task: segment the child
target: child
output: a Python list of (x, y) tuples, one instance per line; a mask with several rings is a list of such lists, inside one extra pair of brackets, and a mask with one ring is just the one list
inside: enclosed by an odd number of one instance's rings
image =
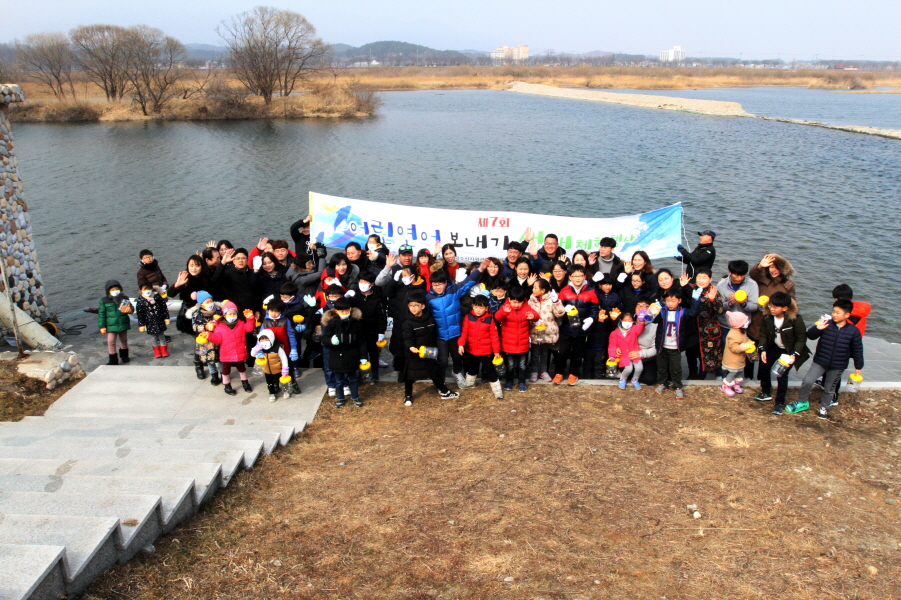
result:
[(361, 312), (361, 319), (365, 344), (364, 358), (368, 357), (371, 367), (370, 381), (374, 383), (379, 381), (379, 363), (381, 348), (378, 344), (384, 341), (387, 324), (386, 302), (381, 288), (375, 285), (376, 275), (369, 271), (363, 271), (360, 276), (357, 286), (358, 293), (354, 299)]
[[(197, 293), (197, 304), (192, 310), (191, 319), (193, 332), (200, 336), (213, 330), (220, 314), (221, 306), (215, 302), (210, 293), (202, 290)], [(208, 369), (211, 377), (210, 381), (211, 385), (216, 386), (222, 381), (218, 372), (219, 350), (218, 346), (208, 341), (202, 342), (195, 340), (194, 362), (199, 380), (205, 378), (204, 367)]]
[(713, 372), (721, 368), (723, 355), (722, 330), (718, 316), (724, 311), (723, 300), (715, 286), (711, 285), (713, 275), (709, 269), (702, 268), (695, 271), (695, 283), (697, 287), (692, 293), (692, 297), (700, 299), (699, 315), (696, 319), (698, 334), (698, 345), (691, 348), (686, 349), (686, 357), (690, 375), (689, 379), (704, 380), (708, 372)]
[(489, 311), (492, 316), (496, 314), (496, 313), (507, 300), (507, 292), (506, 283), (502, 280), (494, 282), (493, 287), (489, 289), (490, 295), (488, 296), (489, 304)]
[[(344, 296), (343, 288), (339, 285), (335, 284), (331, 284), (325, 289), (324, 305), (315, 314), (310, 325), (315, 330), (316, 326), (321, 325), (320, 333), (324, 331), (324, 323), (321, 322), (326, 312), (334, 309), (336, 301)], [(337, 378), (330, 367), (329, 346), (322, 341), (323, 369), (329, 397), (336, 397)], [(351, 395), (350, 387), (344, 389), (344, 396)], [(321, 333), (320, 338), (324, 340), (324, 333)]]
[[(287, 281), (280, 289), (280, 300), (285, 304), (284, 313), (289, 343), (286, 347), (289, 356), (292, 378), (292, 391), (295, 395), (301, 393), (297, 380), (300, 376), (300, 355), (302, 334), (306, 331), (312, 310), (299, 295), (297, 285), (291, 281)], [(293, 319), (297, 316), (303, 318), (299, 323)]]
[(489, 300), (480, 294), (473, 299), (471, 311), (464, 317), (461, 334), (458, 339), (458, 354), (463, 357), (463, 364), (466, 375), (464, 383), (461, 388), (466, 389), (474, 387), (480, 365), (489, 383), (496, 399), (503, 399), (503, 392), (492, 359), (500, 358), (500, 342), (497, 330), (492, 316), (488, 311)]
[(750, 319), (744, 312), (732, 311), (725, 313), (731, 328), (726, 337), (722, 368), (724, 372), (723, 381), (720, 390), (729, 397), (743, 393), (741, 386), (745, 367), (747, 362), (747, 351), (752, 345), (751, 341), (747, 334), (747, 329), (750, 324)]
[(616, 330), (609, 334), (608, 355), (611, 360), (617, 360), (618, 366), (623, 368), (620, 374), (618, 388), (625, 389), (630, 375), (632, 385), (637, 391), (642, 389), (639, 380), (643, 370), (643, 365), (640, 355), (641, 349), (637, 340), (645, 328), (642, 322), (634, 322), (631, 313), (624, 313), (619, 320)]
[(524, 393), (527, 389), (526, 383), (527, 373), (527, 359), (530, 343), (530, 324), (539, 319), (538, 314), (526, 305), (526, 292), (521, 286), (513, 286), (509, 293), (509, 299), (499, 311), (495, 314), (495, 318), (501, 326), (501, 348), (506, 355), (507, 372), (505, 390), (512, 390), (514, 380), (518, 370), (519, 378), (519, 391)]
[(365, 351), (365, 341), (361, 319), (361, 310), (352, 307), (351, 300), (345, 296), (334, 301), (334, 308), (325, 312), (322, 318), (322, 345), (329, 348), (329, 367), (335, 378), (336, 397), (335, 406), (339, 408), (344, 406), (346, 400), (345, 393), (349, 389), (352, 400), (357, 407), (362, 407), (363, 403), (359, 395), (359, 382), (357, 374), (361, 363), (366, 362), (362, 357)]
[(617, 328), (617, 319), (623, 311), (623, 303), (619, 295), (613, 292), (614, 280), (609, 274), (602, 274), (600, 272), (593, 276), (598, 285), (596, 292), (599, 307), (598, 318), (588, 331), (588, 347), (584, 369), (584, 376), (589, 379), (605, 377), (605, 364), (608, 354), (609, 339), (613, 330)]
[[(123, 294), (121, 284), (115, 280), (110, 280), (106, 282), (106, 296), (100, 299), (98, 306), (98, 326), (101, 334), (106, 335), (109, 356), (108, 365), (118, 365), (120, 357), (122, 364), (130, 363), (127, 337), (127, 333), (130, 328), (130, 314), (132, 310), (129, 298)], [(117, 340), (120, 347), (117, 354)]]
[(637, 338), (639, 348), (638, 352), (630, 352), (628, 357), (633, 360), (637, 359), (641, 360), (643, 370), (638, 382), (649, 385), (656, 385), (657, 381), (656, 338), (657, 325), (652, 316), (648, 312), (650, 301), (649, 297), (642, 296), (637, 299), (636, 308), (633, 319), (637, 322), (641, 322), (644, 326), (642, 331)]
[(861, 337), (865, 337), (866, 325), (866, 319), (871, 311), (870, 303), (853, 300), (853, 291), (851, 287), (846, 284), (840, 284), (834, 288), (832, 295), (834, 300), (845, 299), (852, 301), (853, 308), (848, 321), (855, 325), (860, 331)]
[(155, 292), (165, 292), (169, 283), (161, 270), (151, 251), (145, 248), (139, 252), (140, 262), (139, 270), (137, 273), (137, 278), (139, 289), (143, 287), (145, 284), (150, 285)]
[[(761, 402), (772, 400), (772, 378), (776, 373), (770, 371), (780, 359), (797, 370), (809, 357), (809, 351), (806, 344), (807, 339), (805, 325), (800, 315), (795, 301), (787, 292), (777, 292), (771, 296), (769, 301), (763, 310), (760, 339), (760, 350), (761, 364), (760, 375), (761, 391), (754, 399)], [(777, 379), (777, 390), (773, 413), (780, 416), (784, 409), (790, 368), (786, 368)]]
[(530, 382), (535, 383), (539, 377), (545, 382), (553, 381), (548, 372), (550, 348), (556, 344), (559, 338), (559, 328), (557, 320), (564, 315), (563, 305), (559, 300), (556, 293), (552, 291), (550, 283), (544, 279), (539, 279), (533, 284), (532, 295), (529, 300), (529, 307), (538, 314), (539, 320), (534, 323), (530, 334), (531, 348), (531, 367)]
[(446, 400), (459, 397), (459, 393), (450, 391), (443, 380), (437, 376), (437, 365), (436, 360), (420, 356), (420, 347), (437, 347), (437, 326), (428, 309), (425, 294), (419, 291), (413, 291), (407, 297), (407, 314), (403, 321), (401, 335), (406, 356), (402, 374), (405, 387), (404, 406), (413, 406), (413, 385), (415, 381), (422, 379), (430, 379), (436, 387), (441, 398)]
[(247, 392), (252, 392), (252, 388), (247, 380), (246, 363), (249, 354), (246, 342), (246, 336), (254, 331), (255, 319), (252, 309), (244, 309), (244, 321), (239, 318), (237, 305), (230, 301), (223, 301), (222, 306), (223, 319), (217, 321), (212, 331), (207, 336), (209, 342), (220, 345), (220, 357), (222, 364), (222, 379), (225, 393), (233, 396), (238, 393), (232, 388), (230, 381), (230, 375), (232, 367), (236, 368), (239, 373), (243, 389)]
[(828, 408), (838, 403), (836, 389), (849, 360), (853, 359), (856, 374), (859, 375), (864, 365), (862, 337), (859, 330), (848, 321), (854, 308), (851, 300), (840, 299), (834, 302), (831, 318), (822, 318), (806, 332), (808, 339), (819, 339), (812, 364), (803, 380), (797, 400), (786, 408), (786, 412), (797, 413), (809, 408), (808, 398), (814, 382), (822, 375), (824, 380), (823, 391), (817, 416), (822, 419), (828, 418)]
[(562, 383), (568, 360), (570, 367), (570, 373), (567, 382), (568, 386), (577, 384), (587, 343), (587, 331), (598, 317), (598, 304), (595, 292), (586, 281), (585, 268), (574, 264), (569, 271), (569, 282), (558, 294), (559, 299), (564, 305), (564, 311), (568, 313), (575, 308), (578, 315), (565, 315), (561, 322), (560, 350), (557, 357), (556, 372), (553, 382), (557, 384)]
[[(261, 358), (266, 361), (262, 368), (269, 393), (269, 402), (275, 402), (280, 389), (280, 376), (288, 376), (290, 369), (287, 356), (284, 351), (284, 347), (276, 337), (274, 332), (269, 329), (262, 329), (257, 336), (258, 343), (251, 351), (256, 358)], [(287, 389), (282, 396), (286, 399), (290, 398), (291, 392)]]
[(168, 307), (162, 297), (152, 289), (151, 284), (146, 283), (140, 288), (141, 296), (136, 303), (136, 312), (140, 332), (145, 332), (151, 335), (154, 354), (157, 358), (169, 356), (167, 343), (165, 337), (165, 332), (170, 321)]
[(690, 327), (699, 310), (699, 299), (694, 300), (691, 307), (687, 309), (681, 308), (682, 294), (680, 290), (670, 289), (664, 295), (664, 305), (654, 320), (657, 325), (656, 340), (658, 377), (655, 393), (662, 394), (668, 381), (672, 382), (675, 392), (676, 399), (683, 399), (681, 357), (681, 353), (685, 346), (685, 327)]
[[(289, 333), (289, 329), (293, 329), (295, 324), (284, 315), (286, 308), (284, 301), (283, 302), (280, 297), (268, 299), (265, 303), (266, 316), (261, 320), (261, 328), (272, 331), (280, 347), (285, 349), (286, 355), (291, 352), (291, 345)], [(297, 394), (300, 394), (300, 389), (291, 371), (287, 375), (291, 377), (291, 391)], [(286, 363), (290, 370), (290, 359), (286, 357)], [(290, 397), (290, 394), (284, 397)]]

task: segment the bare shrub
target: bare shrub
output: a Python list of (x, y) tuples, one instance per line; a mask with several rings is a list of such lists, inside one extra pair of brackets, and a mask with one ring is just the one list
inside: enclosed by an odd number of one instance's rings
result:
[(17, 45), (16, 58), (21, 68), (38, 81), (48, 87), (56, 98), (62, 99), (66, 97), (67, 90), (74, 97), (74, 88), (72, 84), (72, 74), (74, 63), (74, 56), (68, 38), (63, 32), (41, 33), (28, 35)]

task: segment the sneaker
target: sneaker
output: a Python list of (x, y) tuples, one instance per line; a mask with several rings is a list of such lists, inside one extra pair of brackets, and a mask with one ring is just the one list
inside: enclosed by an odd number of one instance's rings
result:
[(684, 397), (683, 390), (680, 388), (676, 388), (675, 393), (675, 398), (678, 399), (684, 399)]
[(247, 380), (242, 380), (242, 386), (244, 390), (245, 391), (249, 393), (253, 391), (253, 389)]
[(623, 379), (620, 379), (618, 383), (618, 385), (619, 389), (623, 389), (623, 391), (626, 387), (627, 382)]
[(520, 382), (518, 386), (519, 393), (520, 392), (526, 392), (527, 390), (527, 386), (525, 382)]
[(839, 403), (837, 399), (833, 399), (830, 404), (829, 407), (829, 408), (833, 407), (838, 406)]
[(270, 394), (268, 400), (269, 398), (269, 402), (275, 402), (276, 400), (276, 395), (274, 394)]
[(357, 399), (353, 399), (353, 403), (358, 407), (363, 407), (364, 405), (363, 401), (359, 398), (355, 398)]
[(287, 390), (285, 391), (284, 391), (282, 395), (283, 399), (290, 399), (292, 394), (291, 391)]
[(632, 381), (632, 386), (633, 384), (634, 389), (639, 390), (643, 389), (639, 381), (635, 380), (637, 381)]
[(809, 409), (809, 402), (802, 402), (796, 401), (791, 403), (786, 406), (785, 411), (790, 414), (795, 414)]
[(404, 405), (408, 407), (413, 406), (413, 398), (408, 396), (404, 398)]
[(733, 397), (735, 394), (733, 387), (725, 383), (723, 383), (720, 387), (720, 391), (722, 391), (725, 395), (729, 397)]
[(228, 395), (233, 396), (237, 395), (237, 391), (233, 389), (230, 383), (229, 383), (224, 386), (224, 392)]
[(753, 397), (754, 400), (760, 402), (765, 402), (770, 401), (773, 399), (770, 393), (765, 392), (761, 391), (760, 393)]
[(666, 387), (662, 384), (659, 384), (654, 390), (655, 393), (658, 394), (662, 394), (665, 388)]
[(783, 414), (784, 406), (777, 403), (772, 411), (772, 414), (777, 415), (781, 415)]
[(552, 381), (554, 384), (558, 384), (562, 383), (563, 379), (563, 375), (558, 373), (554, 377)]
[(549, 382), (553, 381), (550, 375), (546, 372), (542, 372), (540, 375), (540, 379), (544, 382)]
[(336, 389), (334, 388), (329, 387), (327, 391), (329, 397), (333, 398), (336, 397)]
[(347, 397), (352, 396), (352, 393), (349, 387), (350, 386), (344, 386), (344, 396)]
[(504, 388), (505, 391), (512, 391), (513, 387), (513, 382), (511, 381), (509, 381), (505, 383)]
[(299, 386), (295, 380), (291, 385), (291, 391), (294, 395), (298, 395), (301, 394), (301, 390)]
[(732, 386), (733, 391), (737, 394), (743, 394), (744, 392), (743, 388), (740, 385), (740, 381), (737, 380)]
[(819, 387), (817, 388), (823, 389), (823, 385), (824, 381), (823, 377), (821, 377), (814, 381), (813, 387)]
[(536, 383), (538, 380), (538, 373), (533, 371), (530, 375), (529, 380), (530, 383)]
[(335, 408), (340, 408), (345, 406), (345, 399), (341, 398), (340, 399), (336, 399), (335, 404)]
[(457, 398), (461, 395), (457, 392), (449, 390), (442, 392), (438, 392), (441, 399), (445, 400)]
[(386, 368), (390, 366), (387, 362), (380, 358), (378, 362), (380, 368)]
[(572, 374), (570, 374), (567, 380), (567, 385), (572, 386), (576, 385), (579, 380), (579, 379), (576, 375)]
[(828, 416), (827, 409), (822, 407), (818, 409), (817, 413), (817, 417), (820, 419), (828, 419)]

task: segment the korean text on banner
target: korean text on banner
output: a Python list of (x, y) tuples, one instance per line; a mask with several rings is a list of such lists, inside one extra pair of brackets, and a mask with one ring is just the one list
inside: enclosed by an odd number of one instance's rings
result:
[(617, 241), (617, 253), (628, 257), (636, 250), (645, 250), (652, 259), (672, 256), (681, 240), (682, 207), (680, 203), (642, 214), (607, 218), (566, 217), (491, 210), (456, 210), (399, 205), (336, 197), (310, 191), (310, 212), (313, 216), (311, 235), (315, 243), (342, 248), (354, 240), (365, 248), (368, 236), (378, 234), (384, 245), (394, 251), (403, 244), (410, 244), (415, 251), (422, 248), (432, 250), (437, 242), (454, 244), (460, 260), (479, 260), (490, 256), (503, 257), (509, 241), (522, 241), (529, 228), (540, 245), (547, 233), (555, 233), (569, 256), (577, 249), (596, 251), (602, 237), (611, 237)]

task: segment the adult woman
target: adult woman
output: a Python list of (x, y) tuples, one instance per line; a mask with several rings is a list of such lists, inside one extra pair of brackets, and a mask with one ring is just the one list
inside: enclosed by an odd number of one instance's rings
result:
[(584, 267), (589, 280), (591, 280), (592, 276), (597, 272), (596, 259), (592, 264), (589, 254), (583, 248), (575, 251), (572, 258), (572, 264), (577, 264)]
[(457, 262), (457, 255), (453, 244), (445, 244), (439, 249), (441, 258), (437, 259), (431, 267), (431, 271), (443, 270), (447, 275), (450, 282), (452, 283), (456, 282), (457, 271), (461, 268), (465, 270), (468, 266)]
[(636, 305), (640, 298), (645, 298), (649, 304), (653, 301), (650, 297), (654, 295), (647, 291), (644, 274), (640, 272), (634, 272), (628, 275), (628, 278), (619, 293), (623, 302), (623, 312), (635, 314)]
[(647, 291), (656, 294), (658, 284), (652, 263), (648, 255), (645, 251), (636, 251), (633, 255), (631, 261), (626, 262), (624, 265), (626, 275), (635, 272), (639, 272), (643, 274)]
[(187, 259), (186, 270), (180, 272), (175, 282), (168, 292), (171, 297), (180, 297), (182, 304), (176, 319), (176, 327), (179, 331), (194, 335), (190, 319), (185, 316), (186, 311), (197, 305), (196, 292), (203, 290), (209, 292), (210, 284), (210, 273), (203, 258), (197, 255), (192, 255)]
[(367, 238), (367, 247), (368, 257), (377, 268), (377, 272), (380, 272), (385, 266), (387, 257), (389, 253), (388, 249), (384, 246), (379, 235), (373, 234)]
[(256, 290), (257, 298), (260, 298), (261, 303), (271, 296), (279, 299), (281, 286), (287, 281), (285, 273), (281, 266), (277, 256), (271, 252), (265, 252), (261, 257), (261, 268), (255, 271), (254, 286)]
[[(758, 284), (759, 296), (765, 296), (770, 297), (779, 291), (788, 293), (791, 297), (795, 297), (795, 284), (792, 280), (794, 273), (793, 267), (789, 261), (777, 254), (766, 254), (759, 263), (750, 269), (749, 276)], [(761, 324), (763, 319), (763, 311), (758, 310), (752, 313), (752, 321), (747, 333), (748, 337), (753, 340), (759, 340)]]
[[(326, 266), (326, 262), (325, 258), (316, 258), (308, 254), (300, 253), (293, 260), (292, 265), (286, 273), (286, 277), (297, 285), (299, 297), (309, 296), (314, 297), (319, 288), (322, 274)], [(315, 244), (310, 248), (315, 252)]]
[(359, 268), (349, 263), (345, 254), (340, 252), (333, 255), (329, 260), (328, 266), (322, 273), (321, 277), (322, 283), (320, 287), (323, 292), (331, 283), (335, 283), (345, 288), (345, 292), (359, 277)]
[(672, 273), (669, 269), (663, 268), (657, 272), (656, 277), (658, 285), (655, 298), (663, 305), (664, 303), (664, 294), (672, 288), (681, 293), (682, 299), (680, 305), (684, 308), (690, 308), (692, 300), (691, 295), (692, 290), (688, 285), (690, 278), (687, 273), (682, 275), (677, 282)]
[(558, 261), (553, 264), (550, 272), (552, 276), (548, 280), (554, 292), (559, 293), (561, 289), (565, 288), (569, 282), (567, 265), (563, 261)]
[(480, 284), (472, 288), (473, 293), (478, 293), (484, 290), (490, 290), (495, 288), (498, 282), (503, 282), (504, 278), (502, 273), (503, 269), (503, 264), (500, 259), (491, 256), (488, 260), (489, 262), (485, 271), (483, 271), (478, 283)]

